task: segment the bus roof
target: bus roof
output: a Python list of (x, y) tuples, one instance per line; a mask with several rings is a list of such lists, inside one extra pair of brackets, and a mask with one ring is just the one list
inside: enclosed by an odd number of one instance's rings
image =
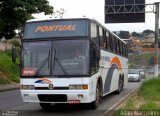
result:
[(126, 42), (115, 34), (116, 33), (111, 32), (110, 30), (106, 28), (107, 27), (103, 25), (105, 24), (103, 24), (94, 18), (85, 17), (82, 17), (78, 18), (63, 18), (65, 19), (61, 18), (60, 19), (58, 18), (50, 18), (36, 19), (31, 19), (25, 22), (27, 23), (31, 23), (45, 21), (43, 22), (47, 21), (51, 21), (56, 20), (54, 21), (68, 20), (84, 20), (82, 19), (89, 20), (95, 22), (99, 24), (104, 28), (110, 33), (114, 36), (120, 40), (124, 43), (126, 44)]
[(80, 18), (46, 18), (36, 19), (32, 19), (25, 21), (28, 23), (33, 22), (46, 21), (59, 20), (72, 20), (85, 19), (89, 19), (91, 18), (82, 17)]

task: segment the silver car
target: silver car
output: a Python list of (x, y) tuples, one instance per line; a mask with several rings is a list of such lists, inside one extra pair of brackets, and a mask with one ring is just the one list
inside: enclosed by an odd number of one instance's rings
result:
[(141, 80), (140, 70), (138, 69), (129, 69), (128, 74), (128, 81), (133, 81), (140, 82)]
[(145, 73), (144, 69), (139, 69), (140, 71), (141, 78), (144, 79), (145, 77)]
[(154, 72), (154, 68), (151, 68), (148, 70), (148, 74), (154, 74), (155, 70)]

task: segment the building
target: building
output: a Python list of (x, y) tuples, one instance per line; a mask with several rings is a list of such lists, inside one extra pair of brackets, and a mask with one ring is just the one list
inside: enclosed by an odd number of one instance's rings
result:
[(150, 46), (154, 44), (155, 40), (155, 34), (153, 33), (150, 34), (144, 37), (143, 41), (142, 39), (143, 45), (143, 46), (147, 46), (146, 45)]

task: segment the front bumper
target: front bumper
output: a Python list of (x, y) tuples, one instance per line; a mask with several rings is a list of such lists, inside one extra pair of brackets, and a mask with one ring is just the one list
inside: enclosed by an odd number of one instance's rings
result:
[(135, 77), (131, 78), (128, 78), (128, 80), (129, 82), (134, 81), (139, 81), (141, 79), (137, 78), (133, 78)]
[(89, 92), (84, 90), (76, 90), (72, 91), (68, 90), (69, 91), (60, 90), (62, 91), (46, 90), (21, 90), (21, 92), (22, 98), (24, 102), (29, 102), (46, 103), (89, 103), (93, 101), (94, 101), (94, 99), (93, 95), (89, 94)]

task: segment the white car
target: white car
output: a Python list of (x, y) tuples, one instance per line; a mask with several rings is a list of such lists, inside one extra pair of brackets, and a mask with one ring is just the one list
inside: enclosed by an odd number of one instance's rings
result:
[(140, 82), (141, 80), (140, 70), (138, 69), (129, 69), (128, 74), (128, 81), (135, 81)]

